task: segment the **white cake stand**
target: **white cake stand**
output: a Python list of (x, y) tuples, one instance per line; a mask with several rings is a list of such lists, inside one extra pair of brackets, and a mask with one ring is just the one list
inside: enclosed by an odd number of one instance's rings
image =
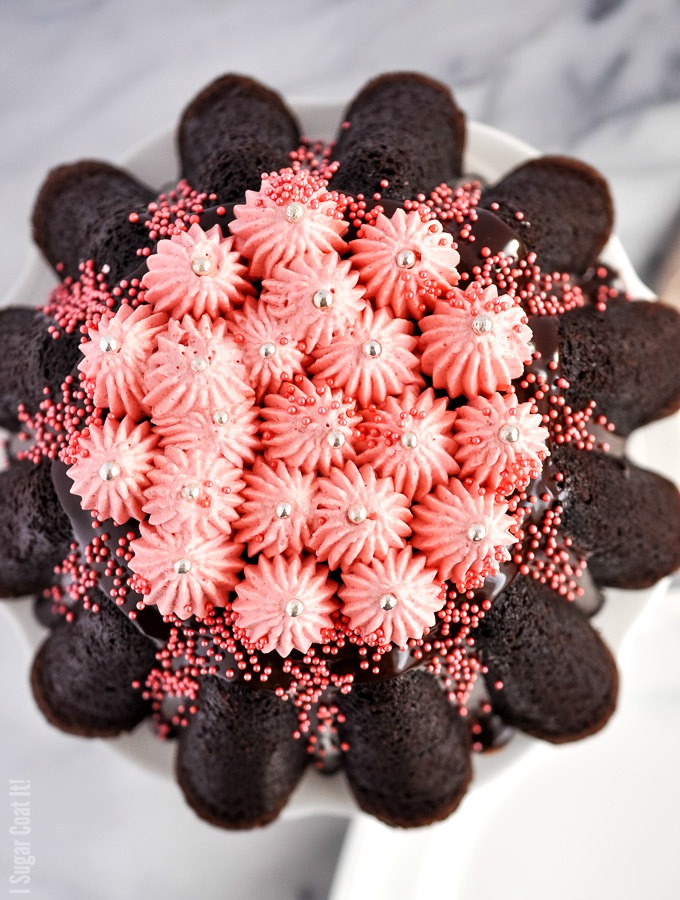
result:
[[(373, 900), (415, 896), (419, 861), (434, 829), (455, 827), (456, 815), (448, 823), (407, 831), (392, 829), (357, 810), (343, 774), (328, 777), (309, 769), (282, 815), (295, 818), (324, 814), (350, 816), (352, 820), (336, 876), (332, 900), (347, 900), (369, 895)], [(539, 155), (535, 149), (513, 137), (488, 126), (469, 121), (464, 171), (489, 182), (498, 180), (503, 174), (523, 161)], [(482, 811), (488, 806), (481, 798), (501, 796), (505, 785), (511, 784), (511, 772), (526, 763), (536, 742), (518, 733), (507, 747), (498, 752), (473, 757), (474, 777), (465, 802)], [(644, 609), (648, 609), (667, 591), (665, 581), (648, 590), (633, 592), (608, 589), (606, 607), (593, 619), (608, 644), (618, 655)], [(168, 781), (168, 790), (177, 790), (172, 781), (174, 743), (159, 741), (145, 722), (132, 733), (104, 741), (107, 749), (125, 756)], [(177, 181), (179, 166), (173, 131), (166, 131), (132, 151), (122, 163), (139, 178), (157, 188)], [(680, 463), (665, 449), (677, 444), (679, 429), (677, 416), (636, 432), (629, 446), (629, 454), (639, 464), (674, 477), (680, 484)], [(54, 274), (34, 248), (16, 286), (2, 305), (40, 305), (56, 282)], [(313, 138), (331, 139), (342, 117), (342, 103), (298, 100), (291, 103), (301, 121), (304, 133)], [(640, 281), (617, 237), (612, 237), (601, 257), (619, 272), (628, 291), (638, 299), (654, 299), (653, 293)], [(30, 600), (3, 605), (4, 610), (15, 619), (27, 641), (27, 653), (34, 653), (46, 634), (33, 617)], [(456, 836), (457, 853), (461, 851), (461, 836)]]

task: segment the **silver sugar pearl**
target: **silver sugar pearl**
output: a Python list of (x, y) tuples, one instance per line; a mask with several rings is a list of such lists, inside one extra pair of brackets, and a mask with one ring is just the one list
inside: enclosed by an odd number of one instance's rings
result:
[(190, 572), (192, 567), (191, 561), (185, 558), (179, 558), (174, 564), (173, 568), (177, 574), (186, 574)]
[(229, 413), (223, 409), (217, 409), (213, 414), (213, 420), (215, 424), (221, 425), (225, 425), (229, 423), (230, 419)]
[(313, 304), (317, 309), (322, 310), (328, 309), (333, 306), (334, 298), (332, 293), (329, 289), (321, 288), (314, 293), (312, 299)]
[(383, 610), (390, 611), (394, 609), (397, 605), (398, 601), (397, 597), (391, 593), (385, 593), (380, 599), (380, 605)]
[(520, 434), (519, 429), (514, 425), (506, 423), (499, 430), (499, 436), (501, 441), (505, 443), (515, 443), (519, 440)]
[(415, 252), (409, 248), (405, 248), (398, 251), (395, 258), (396, 264), (399, 268), (406, 269), (410, 269), (415, 266), (417, 259)]
[(182, 498), (188, 501), (195, 502), (200, 498), (201, 492), (200, 486), (196, 484), (189, 484), (182, 487), (181, 494)]
[(372, 359), (378, 358), (382, 352), (382, 345), (376, 340), (372, 339), (363, 344), (362, 351), (365, 357)]
[(407, 431), (401, 436), (400, 441), (403, 447), (407, 449), (415, 449), (418, 444), (418, 438), (416, 434), (411, 431)]
[(211, 260), (205, 256), (198, 256), (192, 260), (191, 269), (198, 276), (203, 276), (207, 275), (212, 271), (213, 267)]
[(487, 531), (486, 527), (481, 523), (473, 523), (468, 530), (467, 535), (470, 540), (476, 543), (481, 542), (486, 537)]
[(276, 514), (277, 518), (282, 519), (286, 519), (290, 517), (292, 513), (293, 509), (292, 504), (288, 501), (282, 501), (277, 504), (276, 510)]
[(326, 438), (327, 442), (332, 449), (339, 449), (345, 444), (346, 440), (345, 435), (341, 431), (337, 430), (332, 430), (327, 434)]
[(480, 314), (473, 319), (472, 326), (474, 333), (481, 336), (482, 335), (487, 334), (493, 330), (493, 321), (488, 315)]
[(276, 351), (276, 345), (272, 342), (266, 342), (260, 346), (259, 352), (262, 358), (268, 359), (275, 355)]
[(208, 367), (208, 361), (204, 357), (200, 356), (195, 356), (191, 363), (191, 368), (193, 372), (197, 373), (205, 371)]
[(357, 525), (365, 522), (367, 518), (367, 509), (362, 505), (353, 505), (348, 508), (347, 513), (347, 517), (350, 523)]
[(302, 204), (298, 202), (292, 202), (287, 205), (285, 212), (286, 218), (288, 222), (292, 223), (300, 221), (304, 214), (304, 208)]
[(118, 345), (117, 341), (114, 337), (109, 335), (106, 335), (101, 337), (99, 345), (102, 352), (105, 353), (110, 353), (114, 352), (118, 349)]
[(293, 618), (300, 616), (303, 612), (305, 607), (301, 600), (296, 598), (289, 601), (285, 608), (285, 611), (288, 616)]
[(121, 466), (115, 461), (108, 461), (103, 463), (99, 470), (99, 476), (104, 481), (111, 481), (120, 476), (121, 474)]

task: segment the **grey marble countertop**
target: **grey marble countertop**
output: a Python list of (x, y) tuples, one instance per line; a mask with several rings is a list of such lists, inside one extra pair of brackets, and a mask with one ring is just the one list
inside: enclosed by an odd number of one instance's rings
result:
[[(7, 293), (24, 263), (30, 244), (29, 213), (39, 184), (51, 165), (89, 156), (118, 161), (134, 146), (175, 122), (183, 105), (209, 80), (228, 70), (254, 75), (289, 96), (348, 99), (370, 76), (391, 69), (419, 69), (449, 83), (469, 116), (514, 133), (542, 150), (578, 156), (600, 168), (612, 184), (617, 206), (617, 229), (638, 269), (651, 277), (680, 208), (680, 6), (676, 0), (528, 0), (519, 5), (493, 0), (473, 5), (444, 0), (289, 0), (284, 4), (271, 0), (138, 0), (2, 0), (0, 8), (0, 293)], [(177, 793), (96, 742), (72, 739), (48, 727), (36, 712), (26, 682), (29, 658), (7, 618), (0, 613), (0, 680), (4, 688), (0, 711), (0, 769), (7, 779), (31, 778), (35, 864), (32, 895), (53, 900), (164, 898), (320, 898), (328, 894), (328, 867), (345, 825), (339, 821), (283, 823), (255, 835), (225, 835), (195, 821)], [(680, 751), (680, 733), (667, 710), (680, 719), (680, 674), (671, 644), (658, 658), (653, 628), (639, 652), (653, 655), (657, 663), (630, 667), (618, 729), (632, 741), (634, 765), (643, 765), (647, 750), (661, 776), (640, 781), (640, 800), (627, 821), (625, 808), (592, 818), (605, 833), (622, 816), (620, 854), (610, 842), (577, 896), (589, 900), (606, 896), (606, 884), (615, 879), (618, 898), (639, 897), (637, 874), (655, 861), (657, 847), (671, 853), (653, 791), (680, 794), (680, 779), (667, 757)], [(517, 865), (504, 880), (482, 863), (497, 854), (508, 864), (528, 844), (538, 846), (549, 828), (566, 855), (579, 852), (581, 837), (568, 832), (557, 811), (541, 805), (529, 782), (517, 802), (528, 813), (506, 841), (497, 829), (514, 820), (499, 812), (476, 856), (480, 871), (476, 897), (569, 897), (531, 879), (522, 881)], [(560, 766), (586, 751), (576, 747), (545, 758), (546, 778), (571, 777)], [(656, 897), (680, 896), (680, 884), (664, 892), (664, 871), (657, 868)], [(9, 867), (9, 845), (0, 843), (0, 880)], [(678, 636), (677, 616), (669, 600), (665, 623)], [(655, 718), (649, 692), (665, 710)]]

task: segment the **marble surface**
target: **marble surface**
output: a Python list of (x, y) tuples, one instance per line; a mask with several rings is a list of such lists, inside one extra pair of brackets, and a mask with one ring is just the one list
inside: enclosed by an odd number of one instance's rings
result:
[[(524, 0), (520, 7), (495, 0), (471, 6), (444, 0), (315, 0), (229, 2), (170, 0), (7, 0), (0, 4), (0, 293), (9, 290), (30, 248), (28, 215), (37, 188), (50, 165), (83, 157), (121, 158), (128, 150), (174, 122), (184, 103), (207, 81), (228, 69), (254, 75), (292, 97), (347, 98), (371, 75), (395, 68), (421, 69), (451, 84), (469, 115), (508, 130), (546, 151), (577, 155), (601, 168), (612, 184), (618, 208), (618, 230), (638, 268), (652, 276), (680, 209), (680, 55), (677, 49), (680, 6), (675, 0)], [(330, 873), (344, 828), (341, 820), (283, 823), (255, 835), (225, 835), (201, 825), (167, 786), (94, 742), (72, 739), (48, 727), (35, 710), (26, 683), (29, 660), (6, 614), (0, 618), (0, 680), (4, 687), (0, 711), (0, 770), (5, 778), (31, 778), (33, 808), (34, 896), (61, 900), (141, 898), (320, 898), (329, 894)], [(673, 857), (665, 810), (680, 798), (676, 761), (680, 750), (680, 695), (678, 595), (671, 596), (656, 610), (624, 658), (623, 701), (617, 721), (604, 735), (574, 747), (542, 750), (532, 769), (514, 781), (501, 801), (479, 813), (479, 840), (470, 842), (477, 800), (458, 814), (456, 828), (469, 835), (459, 877), (448, 897), (523, 897), (638, 898), (649, 876), (658, 898), (680, 897), (680, 886), (662, 862)], [(445, 883), (441, 853), (454, 854), (453, 834), (441, 828), (433, 836), (423, 896)], [(631, 752), (611, 767), (608, 749), (624, 744)], [(9, 869), (9, 842), (0, 846), (0, 880)], [(580, 863), (564, 868), (564, 857)]]

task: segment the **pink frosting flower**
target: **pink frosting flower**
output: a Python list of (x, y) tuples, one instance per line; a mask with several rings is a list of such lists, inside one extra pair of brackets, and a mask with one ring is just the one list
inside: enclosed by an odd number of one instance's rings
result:
[(158, 350), (149, 359), (145, 379), (146, 394), (145, 401), (151, 408), (154, 422), (160, 422), (164, 419), (174, 420), (194, 410), (211, 411), (228, 408), (235, 403), (241, 403), (253, 395), (252, 389), (247, 383), (241, 352), (233, 337), (227, 333), (227, 323), (223, 320), (214, 323), (205, 315), (197, 324), (190, 316), (185, 316), (181, 323), (171, 320), (166, 334), (158, 336)]
[(361, 419), (354, 413), (355, 403), (344, 403), (341, 391), (333, 392), (328, 386), (316, 387), (306, 378), (297, 376), (294, 383), (283, 382), (278, 394), (267, 394), (261, 415), (264, 422), (261, 428), (261, 434), (267, 460), (272, 461), (280, 459), (290, 468), (300, 468), (305, 472), (319, 471), (325, 475), (333, 465), (342, 465), (344, 460), (356, 456), (352, 444), (354, 429)]
[(80, 497), (83, 509), (96, 510), (99, 519), (111, 518), (117, 524), (123, 524), (131, 518), (142, 520), (143, 493), (149, 483), (149, 474), (153, 465), (153, 457), (158, 441), (148, 422), (138, 424), (129, 416), (120, 421), (109, 415), (102, 426), (92, 424), (76, 437), (73, 448), (76, 461), (67, 471), (74, 483), (70, 492)]
[(357, 560), (368, 564), (374, 557), (384, 559), (391, 548), (402, 548), (411, 531), (408, 522), (412, 519), (406, 496), (396, 492), (391, 478), (377, 478), (371, 466), (363, 466), (360, 471), (352, 461), (345, 463), (344, 471), (333, 467), (328, 478), (319, 478), (316, 502), (316, 523), (309, 544), (320, 560), (327, 560), (331, 569), (346, 568)]
[(446, 588), (440, 583), (435, 583), (436, 571), (425, 567), (425, 556), (414, 556), (410, 547), (389, 551), (384, 560), (374, 559), (368, 564), (359, 562), (343, 573), (343, 583), (337, 592), (343, 602), (342, 612), (349, 618), (351, 627), (364, 637), (377, 634), (381, 643), (392, 643), (403, 648), (409, 639), (420, 639), (426, 630), (435, 624), (435, 613), (443, 607), (446, 599)]
[(395, 489), (410, 498), (422, 499), (436, 484), (447, 483), (450, 476), (459, 470), (453, 455), (457, 445), (451, 433), (456, 414), (448, 410), (446, 398), (436, 399), (432, 387), (419, 394), (416, 388), (410, 386), (400, 398), (388, 397), (380, 407), (369, 414), (370, 420), (362, 429), (365, 448), (356, 460), (359, 465), (371, 464), (379, 475), (393, 477)]
[(195, 451), (186, 453), (175, 446), (166, 449), (165, 454), (156, 456), (155, 467), (149, 474), (150, 485), (145, 492), (144, 512), (148, 514), (150, 524), (175, 533), (184, 531), (207, 535), (219, 531), (227, 536), (231, 531), (232, 524), (238, 517), (237, 508), (242, 502), (241, 490), (246, 485), (241, 479), (242, 471), (221, 457)]
[(517, 541), (510, 530), (515, 524), (515, 520), (507, 514), (507, 504), (496, 502), (494, 495), (485, 493), (478, 488), (468, 491), (458, 479), (452, 478), (447, 486), (440, 485), (419, 504), (414, 507), (413, 535), (412, 544), (425, 553), (429, 565), (438, 568), (440, 578), (454, 581), (461, 591), (481, 587), (485, 578), (498, 572), (500, 563), (510, 558), (507, 548)]
[(400, 394), (408, 384), (423, 384), (418, 371), (419, 360), (413, 352), (418, 344), (418, 339), (412, 335), (413, 324), (405, 319), (394, 318), (389, 310), (379, 310), (375, 312), (368, 306), (356, 323), (345, 333), (336, 337), (328, 347), (317, 347), (314, 356), (316, 361), (308, 370), (333, 387), (342, 387), (345, 395), (355, 396), (362, 406), (382, 402), (388, 394)]
[(236, 588), (237, 599), (232, 605), (237, 617), (237, 624), (246, 634), (249, 641), (258, 644), (264, 652), (276, 651), (283, 657), (287, 657), (293, 649), (306, 653), (312, 643), (323, 641), (325, 631), (333, 628), (332, 614), (338, 607), (335, 597), (336, 585), (329, 578), (326, 566), (318, 566), (312, 558), (303, 559), (298, 556), (288, 559), (278, 556), (271, 561), (261, 555), (256, 565), (246, 565), (243, 581)]
[(367, 304), (363, 299), (364, 289), (357, 286), (358, 273), (351, 269), (350, 262), (341, 260), (337, 254), (332, 253), (320, 258), (313, 256), (293, 259), (287, 267), (278, 266), (272, 278), (264, 281), (261, 299), (275, 316), (289, 320), (294, 334), (305, 343), (305, 349), (308, 354), (319, 344), (329, 345), (333, 334), (340, 334), (355, 321)]
[(500, 489), (505, 494), (526, 488), (531, 479), (538, 477), (542, 468), (542, 462), (549, 454), (546, 443), (549, 435), (548, 430), (541, 426), (542, 418), (530, 402), (519, 404), (515, 393), (504, 396), (497, 393), (487, 399), (475, 398), (457, 410), (455, 427), (457, 447), (456, 458), (461, 467), (460, 478), (472, 478), (476, 482), (492, 490)]
[(88, 329), (89, 341), (80, 345), (84, 357), (78, 367), (87, 382), (96, 406), (109, 410), (119, 419), (127, 415), (137, 421), (149, 414), (149, 410), (144, 401), (144, 372), (148, 358), (155, 350), (157, 336), (166, 325), (167, 317), (145, 305), (134, 308), (123, 304), (115, 314), (108, 312), (103, 315), (97, 327)]
[(457, 291), (454, 303), (437, 301), (434, 314), (426, 316), (420, 322), (421, 334), (422, 370), (431, 376), (435, 388), (445, 388), (451, 398), (463, 394), (470, 398), (482, 393), (487, 396), (498, 390), (508, 390), (512, 380), (522, 375), (525, 363), (530, 362), (532, 333), (523, 310), (509, 295), (498, 296), (495, 285), (479, 291), (474, 284), (465, 293)]
[(278, 263), (288, 265), (293, 259), (306, 253), (320, 256), (331, 251), (342, 251), (345, 246), (342, 237), (350, 225), (343, 219), (344, 205), (336, 191), (327, 191), (327, 181), (306, 170), (295, 171), (289, 168), (263, 175), (260, 191), (246, 191), (245, 205), (237, 205), (234, 210), (236, 218), (229, 226), (236, 239), (237, 246), (244, 257), (251, 260), (250, 273), (254, 278), (269, 277)]
[(261, 302), (247, 301), (242, 312), (234, 313), (230, 329), (240, 349), (250, 384), (255, 388), (257, 397), (261, 398), (266, 392), (278, 390), (282, 381), (289, 380), (302, 371), (303, 354), (298, 348), (297, 342), (293, 337), (294, 332), (288, 323), (275, 319), (266, 305)]
[(215, 607), (226, 605), (229, 593), (234, 587), (244, 564), (241, 558), (242, 546), (234, 543), (225, 535), (214, 533), (208, 537), (197, 533), (187, 532), (173, 533), (141, 523), (141, 537), (130, 544), (133, 556), (129, 567), (147, 584), (143, 599), (146, 605), (156, 605), (163, 615), (175, 614), (183, 620), (192, 615), (204, 617)]
[(283, 554), (300, 554), (310, 538), (310, 521), (312, 514), (315, 489), (315, 475), (289, 469), (280, 461), (269, 465), (258, 457), (252, 470), (244, 473), (246, 484), (243, 494), (244, 502), (239, 512), (239, 519), (235, 525), (240, 540), (247, 543), (248, 554), (253, 556), (259, 552), (271, 557)]
[(436, 298), (454, 287), (460, 279), (456, 268), (460, 259), (451, 235), (443, 230), (440, 221), (434, 220), (425, 222), (418, 211), (407, 212), (398, 208), (390, 218), (380, 213), (374, 224), (365, 223), (361, 227), (358, 238), (350, 243), (353, 266), (359, 270), (362, 283), (366, 285), (368, 294), (378, 307), (391, 306), (397, 316), (419, 318), (426, 308), (431, 308)]
[(216, 409), (211, 412), (195, 410), (178, 419), (165, 419), (154, 428), (160, 436), (160, 442), (162, 447), (177, 447), (188, 452), (195, 449), (207, 454), (211, 453), (220, 455), (237, 467), (242, 469), (244, 461), (252, 462), (254, 458), (254, 451), (261, 446), (257, 433), (259, 408), (254, 406), (250, 399), (224, 408)]
[(197, 224), (193, 224), (188, 231), (175, 234), (169, 239), (159, 241), (155, 252), (147, 258), (148, 271), (141, 282), (146, 290), (145, 299), (158, 311), (168, 312), (175, 318), (191, 315), (198, 319), (205, 314), (215, 319), (235, 305), (240, 305), (245, 297), (253, 293), (252, 285), (243, 277), (247, 271), (246, 266), (239, 262), (239, 253), (233, 250), (234, 238), (223, 238), (220, 226), (215, 224), (207, 233)]

